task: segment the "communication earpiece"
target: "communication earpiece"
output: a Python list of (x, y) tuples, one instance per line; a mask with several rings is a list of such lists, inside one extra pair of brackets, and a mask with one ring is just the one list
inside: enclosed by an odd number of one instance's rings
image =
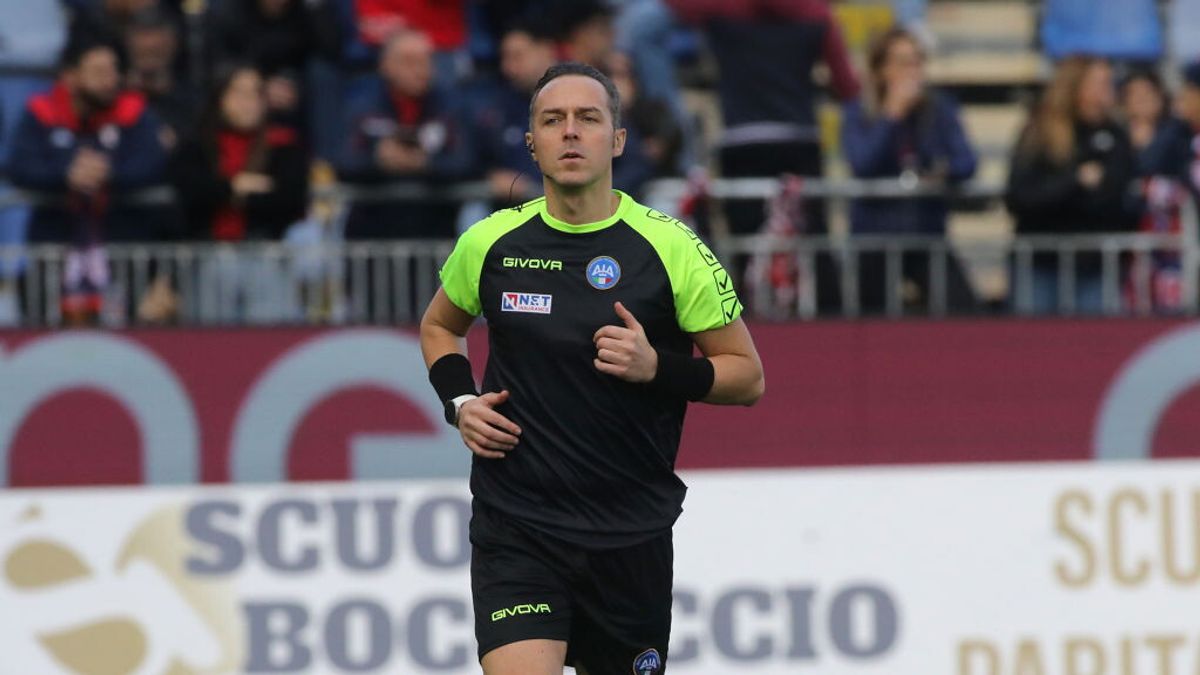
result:
[(528, 151), (531, 155), (531, 156), (535, 154), (534, 148), (533, 144), (530, 142), (526, 144), (526, 146)]

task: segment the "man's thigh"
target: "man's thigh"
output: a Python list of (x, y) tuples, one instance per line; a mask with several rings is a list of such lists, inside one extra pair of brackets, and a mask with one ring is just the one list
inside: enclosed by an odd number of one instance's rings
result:
[(481, 663), (485, 675), (562, 675), (567, 649), (566, 641), (535, 639), (512, 642), (493, 649), (482, 656)]
[(578, 584), (574, 597), (572, 628), (569, 641), (569, 662), (590, 675), (664, 675), (671, 626), (673, 545), (670, 532), (627, 549), (595, 552), (588, 554), (587, 582)]
[[(471, 581), (478, 653), (482, 662), (490, 652), (512, 644), (528, 641), (556, 641), (565, 644), (569, 637), (572, 618), (572, 603), (564, 572), (551, 551), (547, 550), (501, 515), (477, 503), (474, 509), (471, 525), (472, 558), (471, 563)], [(558, 666), (560, 673), (564, 662), (560, 658)], [(527, 650), (523, 647), (516, 651), (524, 655)]]

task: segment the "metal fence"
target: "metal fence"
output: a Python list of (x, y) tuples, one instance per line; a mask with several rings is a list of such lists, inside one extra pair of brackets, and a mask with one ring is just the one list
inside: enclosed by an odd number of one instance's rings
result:
[[(767, 319), (878, 316), (948, 316), (983, 312), (1128, 315), (1197, 312), (1200, 253), (1194, 231), (1184, 235), (1131, 234), (1021, 237), (958, 244), (941, 237), (893, 236), (712, 236), (711, 246), (731, 272), (750, 315)], [(390, 324), (416, 322), (437, 288), (437, 269), (453, 247), (451, 241), (342, 242), (325, 240), (316, 242), (126, 244), (105, 246), (101, 262), (105, 302), (98, 322), (111, 327), (166, 322), (189, 325)], [(79, 263), (70, 249), (59, 246), (14, 247), (0, 248), (0, 293), (20, 296), (19, 324), (34, 327), (63, 325), (63, 276)], [(839, 202), (854, 198), (947, 195), (945, 188), (897, 181), (808, 181), (803, 184), (804, 195)], [(481, 184), (467, 184), (432, 192), (407, 187), (375, 189), (333, 188), (323, 194), (342, 202), (438, 196), (457, 201), (487, 196)], [(704, 187), (707, 198), (770, 198), (780, 191), (780, 182), (768, 179), (713, 180)], [(1007, 271), (1010, 292), (1002, 298), (979, 298), (963, 271), (982, 262)], [(644, 200), (666, 211), (694, 186), (683, 180), (654, 183)], [(955, 189), (951, 195), (995, 200), (1003, 186), (971, 183)], [(155, 200), (170, 200), (170, 195), (159, 192)]]

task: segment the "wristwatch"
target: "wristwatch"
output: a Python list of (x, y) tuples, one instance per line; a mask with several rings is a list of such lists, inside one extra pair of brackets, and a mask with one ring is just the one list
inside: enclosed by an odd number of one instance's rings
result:
[(473, 394), (463, 394), (445, 402), (444, 407), (445, 420), (449, 424), (457, 428), (459, 415), (462, 405), (468, 401), (478, 397)]

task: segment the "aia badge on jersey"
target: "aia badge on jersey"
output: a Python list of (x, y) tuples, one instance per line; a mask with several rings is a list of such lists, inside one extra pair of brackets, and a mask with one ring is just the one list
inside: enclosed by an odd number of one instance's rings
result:
[(621, 277), (621, 269), (616, 260), (608, 256), (600, 256), (592, 260), (588, 265), (586, 271), (588, 281), (591, 286), (599, 290), (607, 290), (615, 286)]
[(552, 307), (552, 295), (516, 292), (502, 292), (502, 300), (501, 311), (506, 312), (530, 313), (539, 314), (550, 314)]
[(662, 660), (658, 652), (654, 649), (648, 649), (637, 656), (633, 663), (633, 671), (634, 675), (655, 675), (661, 672), (662, 664)]

